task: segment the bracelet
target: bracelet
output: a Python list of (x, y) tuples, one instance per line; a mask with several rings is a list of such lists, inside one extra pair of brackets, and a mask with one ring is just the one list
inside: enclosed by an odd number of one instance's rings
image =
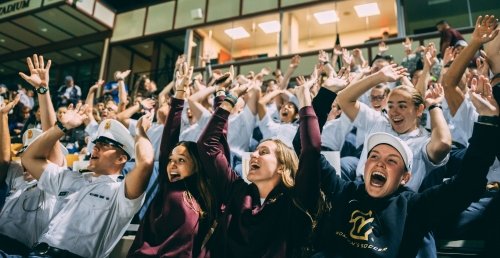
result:
[(499, 126), (500, 122), (500, 120), (498, 116), (485, 116), (481, 115), (479, 116), (478, 117), (478, 121), (476, 122), (481, 123), (495, 126)]
[(227, 93), (225, 98), (224, 101), (226, 101), (232, 104), (233, 108), (234, 107), (238, 100), (238, 97), (236, 97), (229, 93)]
[(122, 81), (124, 81), (124, 79), (122, 78), (117, 78), (116, 80), (117, 82)]
[(57, 126), (65, 135), (68, 131), (69, 130), (65, 127), (64, 126), (60, 121), (56, 121), (55, 126)]
[(216, 97), (221, 96), (225, 96), (226, 94), (227, 93), (223, 90), (219, 90), (217, 91), (216, 91), (215, 95)]
[(428, 107), (428, 111), (430, 111), (435, 108), (440, 108), (442, 111), (443, 109), (441, 104), (432, 104), (432, 105)]
[(330, 61), (325, 61), (324, 60), (323, 65), (327, 65), (329, 62)]

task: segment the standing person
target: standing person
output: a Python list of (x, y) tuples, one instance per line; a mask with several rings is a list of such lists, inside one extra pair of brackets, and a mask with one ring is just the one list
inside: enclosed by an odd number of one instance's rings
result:
[(70, 104), (77, 105), (78, 101), (80, 100), (82, 95), (81, 88), (75, 84), (72, 76), (69, 75), (65, 77), (65, 84), (61, 86), (58, 90), (57, 94), (58, 102), (58, 106), (67, 106)]
[[(227, 129), (228, 118), (238, 99), (247, 90), (244, 85), (231, 90), (214, 114), (198, 142), (199, 152), (202, 156), (203, 163), (214, 185), (216, 198), (223, 202), (223, 213), (219, 229), (214, 235), (216, 244), (212, 253), (213, 257), (289, 257), (293, 255), (302, 255), (300, 248), (307, 242), (319, 197), (319, 179), (317, 174), (311, 174), (305, 170), (305, 166), (299, 166), (299, 161), (293, 149), (277, 139), (268, 139), (261, 142), (250, 156), (248, 179), (252, 184), (249, 185), (231, 169), (229, 162), (230, 152), (227, 141)], [(309, 126), (316, 124), (311, 106), (311, 99), (309, 90), (315, 81), (309, 81), (307, 86), (298, 87), (297, 91), (300, 107), (300, 131), (304, 139), (309, 139)], [(301, 158), (320, 155), (320, 140), (313, 143), (302, 143)]]
[(464, 38), (461, 34), (460, 32), (450, 26), (446, 20), (442, 20), (435, 24), (437, 29), (440, 33), (440, 48), (439, 48), (441, 57), (445, 52), (446, 48), (455, 46), (456, 43), (460, 40), (464, 40)]
[[(144, 192), (152, 170), (154, 155), (152, 147), (145, 133), (150, 123), (150, 117), (143, 117), (138, 123), (137, 135), (134, 142), (127, 129), (116, 120), (104, 120), (99, 127), (92, 154), (88, 167), (93, 173), (81, 174), (56, 165), (47, 159), (48, 153), (46, 146), (51, 146), (69, 130), (80, 126), (85, 118), (85, 106), (78, 105), (75, 109), (70, 105), (67, 111), (55, 125), (39, 137), (25, 152), (22, 158), (22, 162), (26, 168), (38, 181), (38, 187), (49, 194), (71, 196), (71, 199), (52, 220), (32, 251), (32, 255), (43, 255), (43, 257), (107, 257), (123, 234), (135, 213), (139, 210), (144, 198)], [(124, 180), (120, 173), (126, 162), (135, 156), (136, 160), (135, 166)], [(75, 224), (75, 219), (80, 222)]]
[(134, 240), (127, 257), (211, 257), (206, 246), (211, 236), (210, 228), (215, 226), (214, 221), (217, 207), (206, 172), (202, 166), (198, 150), (194, 142), (183, 141), (179, 142), (181, 116), (183, 108), (185, 95), (191, 78), (191, 72), (187, 72), (187, 63), (183, 63), (179, 72), (175, 84), (175, 95), (171, 100), (171, 107), (167, 117), (161, 141), (159, 172), (158, 178), (159, 184), (159, 191), (149, 208)]

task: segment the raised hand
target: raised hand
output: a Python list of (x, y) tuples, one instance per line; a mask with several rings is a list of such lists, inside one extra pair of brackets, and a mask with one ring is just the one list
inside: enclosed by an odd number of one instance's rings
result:
[(131, 73), (131, 70), (124, 70), (126, 71), (121, 72), (123, 71), (116, 71), (114, 75), (116, 81), (123, 80)]
[(344, 48), (342, 51), (342, 58), (343, 66), (346, 67), (350, 67), (351, 64), (353, 60), (353, 58), (349, 51), (348, 50)]
[(301, 57), (298, 55), (294, 55), (291, 60), (290, 67), (294, 68), (298, 67), (298, 66), (300, 63)]
[(480, 56), (476, 59), (476, 63), (478, 74), (481, 75), (488, 76), (489, 74), (490, 67), (488, 61), (487, 61), (488, 59), (485, 52), (482, 50), (480, 50)]
[(29, 56), (27, 59), (27, 65), (30, 72), (30, 76), (29, 76), (20, 71), (19, 74), (22, 78), (36, 89), (40, 87), (48, 87), (49, 79), (49, 72), (51, 65), (51, 60), (48, 61), (46, 66), (42, 55), (39, 56), (36, 54), (33, 55), (33, 61)]
[(381, 41), (378, 45), (379, 53), (383, 54), (384, 53), (389, 50), (389, 47), (385, 44), (386, 43), (382, 41), (382, 43)]
[(100, 87), (104, 84), (104, 80), (100, 79), (94, 84), (94, 85), (89, 88), (89, 93), (97, 91), (99, 88)]
[(440, 104), (442, 101), (444, 97), (444, 91), (442, 86), (438, 83), (432, 85), (426, 90), (425, 94), (424, 101), (427, 107), (428, 107), (434, 104)]
[(471, 97), (471, 100), (477, 111), (479, 115), (488, 116), (499, 116), (499, 108), (498, 104), (493, 96), (491, 84), (489, 82), (488, 78), (482, 75), (478, 78), (480, 79), (473, 78), (471, 84), (471, 88), (469, 92)]
[(152, 122), (154, 116), (154, 112), (147, 111), (138, 121), (136, 127), (136, 129), (137, 135), (143, 137), (147, 138), (147, 131), (151, 128)]
[(180, 65), (180, 66), (176, 73), (175, 87), (176, 91), (186, 91), (190, 83), (193, 71), (193, 67), (188, 67), (187, 63), (185, 62)]
[(494, 15), (485, 15), (483, 19), (482, 15), (477, 18), (475, 28), (471, 36), (471, 40), (474, 41), (484, 44), (494, 39), (498, 34), (500, 29), (497, 28), (498, 23), (498, 19), (495, 19)]
[(453, 61), (454, 57), (454, 51), (453, 47), (450, 46), (446, 48), (443, 57), (443, 64), (445, 65)]
[(429, 44), (425, 51), (423, 59), (424, 61), (424, 65), (430, 68), (437, 62), (437, 57), (436, 59), (437, 52), (435, 46), (434, 48), (434, 44)]
[(332, 76), (334, 75), (329, 76), (324, 82), (322, 86), (329, 90), (333, 92), (337, 93), (344, 89), (349, 83), (349, 72), (346, 68), (342, 68), (339, 72), (338, 76)]
[(321, 63), (329, 62), (329, 60), (328, 53), (326, 51), (322, 50), (320, 50), (318, 56), (318, 62)]
[(68, 129), (72, 129), (77, 127), (81, 125), (87, 117), (86, 111), (88, 106), (87, 105), (77, 104), (75, 108), (73, 105), (74, 104), (70, 104), (67, 111), (60, 117), (60, 121), (63, 125), (64, 127)]
[(251, 82), (250, 82), (243, 84), (239, 84), (239, 85), (235, 87), (230, 90), (230, 94), (237, 97), (241, 97), (242, 96), (248, 92), (251, 87), (252, 89), (253, 83)]
[(145, 99), (140, 102), (140, 106), (143, 107), (141, 108), (148, 111), (154, 108), (155, 104), (155, 101), (153, 99), (149, 98)]
[(407, 69), (401, 66), (397, 66), (397, 64), (391, 64), (393, 65), (388, 65), (384, 67), (377, 72), (378, 73), (383, 76), (385, 82), (394, 82), (399, 80), (404, 76), (408, 76), (408, 74)]
[(19, 102), (20, 98), (20, 97), (19, 93), (12, 101), (6, 104), (4, 102), (0, 103), (0, 113), (5, 115), (9, 113)]
[(405, 49), (410, 49), (411, 51), (412, 47), (412, 43), (413, 43), (412, 39), (411, 39), (408, 37), (406, 37), (404, 42), (402, 42), (403, 45)]

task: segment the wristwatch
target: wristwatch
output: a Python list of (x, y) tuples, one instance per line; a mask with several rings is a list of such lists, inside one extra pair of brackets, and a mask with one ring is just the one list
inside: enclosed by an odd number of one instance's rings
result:
[(49, 89), (46, 87), (42, 86), (36, 89), (37, 93), (41, 94), (45, 94), (47, 93)]

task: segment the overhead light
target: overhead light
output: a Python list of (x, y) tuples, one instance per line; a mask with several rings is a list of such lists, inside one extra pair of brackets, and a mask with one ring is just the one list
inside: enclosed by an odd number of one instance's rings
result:
[(144, 49), (148, 49), (149, 47), (149, 45), (148, 44), (145, 44), (142, 46)]
[(39, 29), (43, 32), (47, 32), (48, 30), (48, 29), (44, 27)]
[(370, 16), (379, 15), (380, 13), (380, 11), (377, 3), (368, 3), (370, 4), (356, 5), (355, 4), (354, 8), (359, 18), (360, 17), (366, 17)]
[(0, 41), (0, 43), (5, 43), (5, 39), (1, 38)]
[(2, 68), (0, 68), (0, 72), (4, 73), (2, 72), (6, 71)]
[(224, 30), (225, 33), (234, 40), (250, 37), (250, 34), (242, 27), (235, 27), (237, 28), (233, 28)]
[(259, 23), (258, 25), (263, 31), (263, 32), (267, 34), (279, 32), (281, 28), (280, 23), (277, 21), (271, 21), (267, 22)]
[(335, 11), (333, 10), (328, 10), (330, 11), (326, 11), (318, 12), (313, 14), (315, 18), (319, 24), (325, 24), (337, 22), (339, 21), (339, 19)]
[(78, 51), (75, 55), (79, 57), (83, 56), (81, 55), (83, 54), (79, 52)]

